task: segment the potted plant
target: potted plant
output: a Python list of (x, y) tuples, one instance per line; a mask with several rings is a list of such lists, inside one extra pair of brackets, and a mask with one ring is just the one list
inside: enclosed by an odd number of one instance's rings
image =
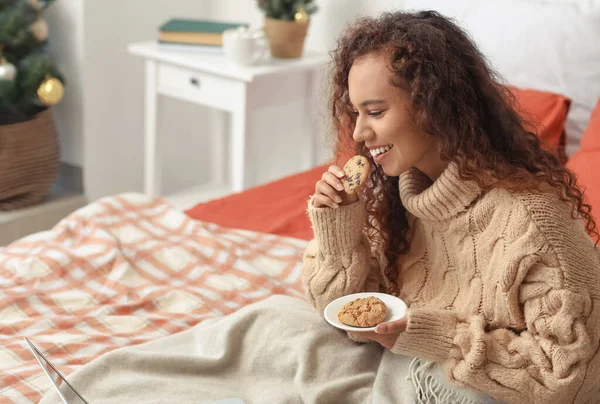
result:
[(12, 210), (36, 204), (43, 200), (57, 177), (60, 164), (60, 156), (58, 140), (52, 116), (49, 107), (59, 102), (63, 97), (63, 79), (46, 50), (48, 34), (48, 25), (42, 17), (43, 10), (51, 4), (53, 0), (0, 0), (0, 210)]
[(310, 16), (317, 11), (317, 7), (312, 0), (257, 0), (259, 8), (265, 13), (265, 21), (264, 25), (265, 35), (269, 44), (271, 55), (277, 58), (300, 58), (303, 53), (305, 39), (310, 20)]

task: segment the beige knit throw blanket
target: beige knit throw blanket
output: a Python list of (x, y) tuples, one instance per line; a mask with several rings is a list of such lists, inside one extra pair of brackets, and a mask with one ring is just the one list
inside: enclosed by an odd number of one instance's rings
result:
[[(208, 400), (240, 396), (247, 404), (270, 403), (361, 403), (414, 403), (419, 401), (415, 394), (415, 384), (427, 386), (437, 398), (452, 398), (432, 378), (417, 361), (384, 350), (377, 344), (358, 344), (349, 340), (345, 334), (326, 323), (306, 301), (286, 296), (276, 295), (246, 307), (226, 317), (207, 320), (184, 332), (140, 345), (118, 349), (100, 357), (79, 369), (69, 376), (70, 381), (90, 404), (139, 403), (201, 403)], [(42, 399), (41, 404), (61, 403), (57, 395), (51, 390)], [(410, 368), (417, 380), (407, 378)], [(457, 402), (444, 400), (432, 401), (427, 402)], [(462, 400), (470, 404), (476, 401)]]

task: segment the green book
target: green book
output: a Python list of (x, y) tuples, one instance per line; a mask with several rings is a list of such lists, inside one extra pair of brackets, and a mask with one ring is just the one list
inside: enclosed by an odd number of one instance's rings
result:
[(166, 32), (175, 32), (184, 33), (188, 32), (222, 34), (226, 29), (235, 28), (242, 26), (248, 26), (248, 24), (242, 23), (227, 23), (218, 21), (204, 20), (178, 19), (172, 19), (161, 26), (159, 31)]
[(242, 26), (249, 27), (247, 23), (228, 23), (217, 21), (207, 20), (173, 19), (160, 26), (159, 41), (165, 43), (191, 44), (210, 45), (222, 45), (222, 35), (225, 30), (232, 28), (237, 28)]

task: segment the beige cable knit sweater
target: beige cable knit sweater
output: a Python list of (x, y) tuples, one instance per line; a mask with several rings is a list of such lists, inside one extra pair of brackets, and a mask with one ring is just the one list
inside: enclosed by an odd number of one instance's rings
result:
[[(411, 251), (400, 259), (401, 298), (409, 305), (407, 330), (399, 335), (392, 352), (440, 361), (452, 383), (484, 392), (497, 399), (512, 403), (600, 403), (600, 253), (585, 230), (582, 221), (571, 219), (570, 207), (551, 194), (533, 193), (514, 193), (504, 189), (495, 189), (484, 193), (475, 183), (460, 181), (455, 165), (450, 165), (434, 183), (420, 171), (413, 169), (399, 177), (400, 196), (409, 216)], [(308, 298), (321, 314), (328, 303), (341, 296), (362, 291), (386, 291), (382, 271), (385, 261), (380, 251), (372, 251), (362, 231), (367, 217), (363, 201), (337, 209), (309, 207), (308, 211), (314, 227), (315, 237), (306, 250), (303, 267), (303, 279)]]

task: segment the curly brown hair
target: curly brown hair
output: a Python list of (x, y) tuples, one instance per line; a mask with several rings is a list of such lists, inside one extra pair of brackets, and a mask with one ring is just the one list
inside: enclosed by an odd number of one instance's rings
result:
[[(557, 192), (561, 199), (571, 204), (573, 218), (580, 217), (584, 219), (589, 233), (597, 235), (596, 225), (590, 213), (591, 207), (584, 202), (574, 174), (563, 165), (558, 156), (542, 149), (538, 136), (527, 129), (535, 127), (519, 113), (514, 95), (509, 91), (465, 32), (452, 21), (431, 10), (415, 13), (403, 12), (386, 13), (377, 18), (370, 17), (360, 19), (350, 26), (340, 38), (333, 54), (332, 75), (332, 91), (330, 106), (337, 135), (337, 154), (359, 153), (374, 162), (364, 143), (356, 144), (352, 139), (356, 119), (349, 99), (348, 76), (354, 61), (368, 54), (381, 53), (388, 59), (393, 75), (392, 84), (407, 92), (410, 100), (408, 112), (420, 129), (440, 140), (442, 161), (457, 163), (461, 180), (475, 180), (484, 190), (500, 186), (512, 189), (537, 189), (549, 187)], [(387, 259), (385, 273), (393, 288), (392, 293), (398, 292), (398, 256), (409, 251), (408, 222), (398, 191), (398, 177), (387, 177), (380, 166), (371, 165), (375, 168), (365, 188), (368, 216), (367, 233), (372, 243), (382, 249)]]

